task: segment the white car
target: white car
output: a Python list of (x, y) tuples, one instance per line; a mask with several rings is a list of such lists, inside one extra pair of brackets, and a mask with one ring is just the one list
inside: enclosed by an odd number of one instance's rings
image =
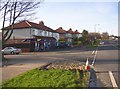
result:
[(105, 42), (100, 42), (100, 45), (103, 45), (104, 43)]
[(13, 47), (6, 47), (2, 50), (0, 51), (4, 54), (18, 54), (22, 52), (21, 49), (20, 49)]

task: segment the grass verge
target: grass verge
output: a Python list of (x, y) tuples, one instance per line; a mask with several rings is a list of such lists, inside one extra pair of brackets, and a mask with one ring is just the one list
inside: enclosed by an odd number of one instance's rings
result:
[(6, 87), (87, 87), (88, 77), (89, 79), (89, 73), (87, 72), (80, 72), (77, 70), (73, 71), (69, 70), (57, 69), (41, 70), (37, 68), (32, 70), (31, 70), (20, 75), (14, 78), (3, 82), (2, 86), (3, 88)]

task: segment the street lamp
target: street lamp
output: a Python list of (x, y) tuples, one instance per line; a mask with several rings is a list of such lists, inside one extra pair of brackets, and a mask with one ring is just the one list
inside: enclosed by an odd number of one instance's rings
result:
[(96, 33), (96, 26), (98, 25), (99, 26), (101, 24), (95, 24), (94, 26), (94, 30)]

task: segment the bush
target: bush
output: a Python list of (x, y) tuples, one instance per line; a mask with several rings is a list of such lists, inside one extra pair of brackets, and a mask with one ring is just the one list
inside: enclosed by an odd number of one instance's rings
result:
[(79, 43), (76, 41), (75, 41), (71, 44), (76, 45)]
[(83, 44), (82, 41), (78, 41), (77, 45), (78, 44), (80, 46)]
[(96, 41), (95, 39), (93, 45), (99, 45), (100, 41), (101, 40), (96, 39)]

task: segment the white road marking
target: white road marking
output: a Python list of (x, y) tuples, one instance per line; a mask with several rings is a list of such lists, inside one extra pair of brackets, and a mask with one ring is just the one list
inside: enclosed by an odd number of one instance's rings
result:
[(97, 54), (97, 49), (95, 52), (94, 58), (92, 64), (93, 65), (94, 65)]
[(110, 71), (109, 70), (109, 75), (113, 86), (115, 89), (118, 88), (117, 84), (114, 77), (112, 72)]
[(111, 45), (114, 47), (118, 49), (119, 48), (114, 45)]
[(94, 51), (91, 53), (94, 54), (96, 52)]

